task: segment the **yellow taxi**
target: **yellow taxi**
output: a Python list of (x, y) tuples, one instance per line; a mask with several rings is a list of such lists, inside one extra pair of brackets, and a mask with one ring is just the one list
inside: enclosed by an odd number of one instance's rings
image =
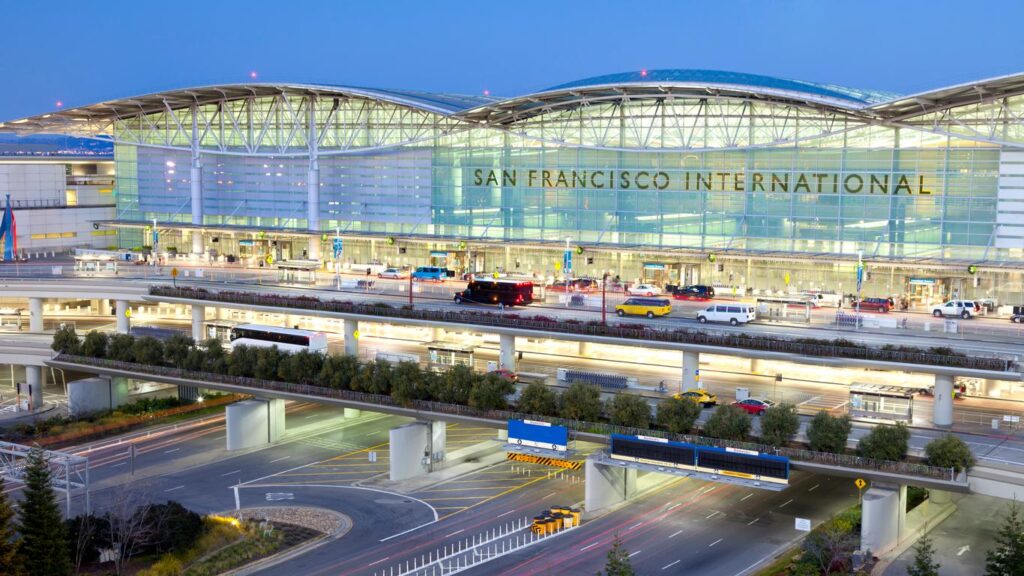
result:
[(632, 315), (641, 315), (650, 318), (669, 315), (671, 311), (671, 304), (670, 300), (663, 298), (632, 297), (615, 307), (616, 312), (619, 316)]
[(717, 404), (717, 395), (706, 390), (702, 389), (691, 389), (674, 396), (677, 398), (684, 398), (689, 399), (705, 407), (710, 407)]

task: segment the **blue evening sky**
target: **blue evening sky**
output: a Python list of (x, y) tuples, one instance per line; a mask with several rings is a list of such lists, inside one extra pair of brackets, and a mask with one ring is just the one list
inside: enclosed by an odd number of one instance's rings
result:
[(953, 1), (713, 1), (513, 1), (373, 0), (364, 2), (279, 0), (149, 2), (140, 0), (99, 2), (0, 0), (4, 24), (0, 39), (0, 121), (52, 110), (59, 99), (67, 107), (171, 88), (248, 81), (250, 72), (257, 71), (259, 81), (309, 82), (478, 94), (516, 95), (589, 76), (647, 68), (699, 68), (729, 70), (907, 93), (1024, 70), (1023, 2)]

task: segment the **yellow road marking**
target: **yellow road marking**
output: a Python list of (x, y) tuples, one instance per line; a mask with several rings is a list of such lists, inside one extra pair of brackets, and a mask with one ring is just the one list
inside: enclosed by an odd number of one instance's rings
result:
[[(466, 507), (463, 511), (479, 506), (500, 497), (539, 481), (546, 480), (548, 479), (542, 476), (529, 481), (518, 486), (504, 491)], [(444, 519), (457, 513), (452, 513), (439, 518), (439, 520)]]

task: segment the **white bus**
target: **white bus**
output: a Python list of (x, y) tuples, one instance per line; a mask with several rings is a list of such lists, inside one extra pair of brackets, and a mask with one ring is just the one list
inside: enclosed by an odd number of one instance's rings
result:
[(230, 346), (275, 347), (284, 352), (293, 353), (305, 350), (326, 354), (328, 349), (326, 335), (319, 332), (254, 324), (241, 324), (231, 328)]

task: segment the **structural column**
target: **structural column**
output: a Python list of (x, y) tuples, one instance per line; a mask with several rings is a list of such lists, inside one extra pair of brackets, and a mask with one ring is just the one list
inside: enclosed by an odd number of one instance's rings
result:
[(285, 418), (284, 401), (279, 399), (251, 399), (228, 405), (225, 410), (226, 426), (226, 450), (236, 450), (266, 445), (277, 441), (283, 437), (285, 429)]
[[(192, 114), (191, 154), (190, 175), (191, 222), (194, 226), (201, 227), (203, 222), (202, 174), (198, 122), (198, 106), (192, 105)], [(192, 254), (199, 256), (204, 252), (201, 228), (192, 230)]]
[(761, 360), (756, 358), (750, 358), (750, 366), (749, 370), (751, 374), (761, 374)]
[(35, 366), (25, 365), (26, 377), (26, 381), (23, 389), (19, 391), (26, 396), (31, 410), (39, 410), (43, 405), (43, 375), (41, 366)]
[(393, 428), (389, 432), (390, 449), (389, 454), (389, 478), (393, 481), (400, 481), (415, 477), (427, 472), (430, 452), (429, 444), (431, 432), (430, 427), (421, 422), (416, 422)]
[(699, 353), (691, 351), (682, 351), (682, 370), (681, 391), (699, 387), (699, 383), (697, 378), (699, 367)]
[(30, 317), (29, 328), (31, 332), (42, 332), (44, 328), (43, 315), (43, 307), (41, 298), (29, 298), (29, 305)]
[(317, 97), (310, 95), (308, 99), (307, 139), (309, 158), (309, 163), (307, 175), (307, 227), (310, 232), (315, 232), (315, 236), (310, 239), (308, 253), (309, 259), (320, 260), (320, 240), (319, 236), (321, 232), (320, 219), (320, 176), (318, 164), (318, 139), (316, 109)]
[(346, 355), (354, 356), (358, 357), (358, 321), (349, 319), (345, 319), (343, 322), (344, 330), (344, 343)]
[(205, 306), (193, 304), (191, 308), (192, 326), (192, 338), (197, 343), (204, 341), (206, 339), (204, 333), (205, 313), (206, 309)]
[(126, 334), (130, 332), (130, 318), (128, 312), (129, 309), (128, 302), (124, 300), (118, 300), (115, 302), (116, 320), (116, 331), (122, 334)]
[(870, 551), (873, 555), (880, 556), (895, 548), (903, 538), (906, 518), (906, 486), (875, 484), (864, 493), (862, 501), (861, 550)]
[(936, 374), (933, 395), (934, 400), (933, 409), (933, 423), (937, 426), (951, 426), (953, 423), (953, 376), (945, 374)]
[(604, 464), (591, 457), (585, 461), (585, 494), (584, 509), (589, 513), (626, 501), (636, 493), (636, 486), (637, 470), (621, 466)]
[(507, 334), (500, 334), (500, 344), (499, 367), (507, 370), (516, 371), (516, 351), (515, 336)]
[(591, 355), (592, 343), (583, 341), (578, 342), (578, 356), (582, 357), (586, 357)]

